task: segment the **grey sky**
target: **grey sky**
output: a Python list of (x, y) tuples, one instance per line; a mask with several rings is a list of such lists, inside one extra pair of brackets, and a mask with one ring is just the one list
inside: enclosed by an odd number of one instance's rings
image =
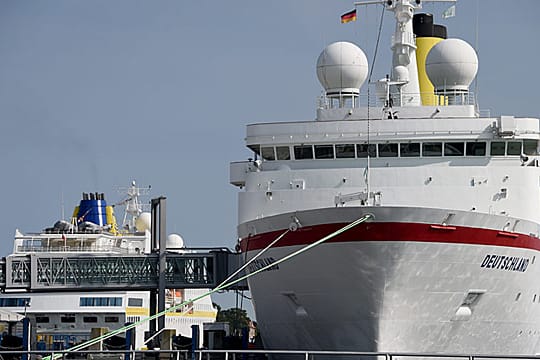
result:
[[(236, 189), (228, 183), (228, 165), (230, 161), (247, 159), (251, 155), (244, 146), (245, 125), (255, 122), (314, 119), (317, 95), (322, 91), (315, 76), (315, 62), (321, 50), (330, 42), (343, 40), (355, 42), (364, 49), (371, 63), (381, 7), (358, 7), (358, 22), (340, 25), (338, 16), (352, 8), (352, 0), (232, 1), (38, 0), (1, 0), (0, 8), (0, 161), (3, 208), (0, 218), (0, 255), (11, 253), (14, 230), (19, 227), (23, 232), (39, 231), (60, 219), (62, 196), (68, 215), (79, 202), (81, 192), (104, 191), (110, 204), (121, 199), (116, 189), (135, 179), (139, 185), (152, 185), (152, 196), (165, 195), (168, 199), (168, 230), (182, 234), (188, 246), (235, 246)], [(540, 24), (537, 20), (540, 4), (539, 0), (460, 0), (455, 18), (442, 20), (440, 15), (448, 5), (425, 5), (425, 10), (435, 13), (436, 22), (448, 25), (449, 36), (462, 38), (475, 45), (477, 6), (479, 10), (479, 99), (481, 109), (490, 109), (492, 115), (539, 116), (538, 96), (540, 41)], [(374, 79), (382, 78), (388, 71), (390, 35), (394, 26), (386, 13)]]

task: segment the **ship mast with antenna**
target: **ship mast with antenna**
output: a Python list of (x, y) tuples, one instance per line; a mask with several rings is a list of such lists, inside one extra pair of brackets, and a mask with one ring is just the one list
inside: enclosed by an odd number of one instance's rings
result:
[[(400, 106), (418, 106), (422, 105), (419, 82), (416, 54), (416, 43), (413, 28), (413, 19), (415, 11), (422, 8), (422, 3), (427, 2), (456, 2), (456, 0), (368, 0), (353, 3), (355, 6), (377, 4), (381, 4), (386, 7), (386, 10), (393, 12), (396, 20), (396, 26), (395, 31), (392, 37), (391, 48), (393, 52), (392, 67), (391, 76), (378, 82), (385, 87), (387, 94), (399, 94), (400, 97), (399, 102)], [(390, 97), (386, 101), (390, 103)]]
[(115, 205), (116, 206), (125, 206), (125, 211), (122, 225), (122, 229), (126, 230), (129, 232), (136, 232), (136, 223), (137, 219), (144, 211), (142, 202), (141, 204), (138, 198), (142, 195), (149, 195), (150, 187), (146, 188), (142, 188), (137, 186), (135, 181), (132, 182), (130, 187), (119, 189), (126, 194), (126, 198)]

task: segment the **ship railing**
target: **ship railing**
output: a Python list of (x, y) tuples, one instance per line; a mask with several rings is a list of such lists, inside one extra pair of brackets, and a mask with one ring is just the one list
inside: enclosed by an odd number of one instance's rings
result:
[(131, 252), (127, 249), (114, 246), (42, 246), (24, 245), (20, 245), (16, 247), (16, 253), (34, 253), (57, 252), (68, 252), (101, 253), (129, 254)]
[(476, 105), (476, 98), (474, 93), (469, 91), (446, 91), (443, 96), (432, 92), (412, 93), (406, 93), (390, 92), (388, 96), (379, 94), (372, 92), (368, 94), (352, 94), (348, 92), (329, 95), (321, 95), (318, 99), (317, 104), (318, 108), (327, 109), (369, 107), (379, 108), (384, 107), (398, 107), (410, 103), (412, 98), (417, 99), (421, 105), (428, 106), (435, 106)]
[(65, 360), (69, 359), (102, 360), (263, 360), (272, 359), (305, 360), (329, 359), (336, 360), (362, 359), (371, 360), (418, 360), (422, 359), (431, 360), (446, 360), (450, 359), (461, 360), (478, 360), (511, 359), (519, 360), (530, 359), (540, 359), (540, 355), (472, 354), (465, 353), (457, 354), (452, 353), (396, 352), (368, 352), (346, 351), (314, 351), (292, 350), (163, 350), (80, 350), (76, 351), (62, 350), (51, 350), (29, 351), (1, 350), (0, 359), (7, 360)]

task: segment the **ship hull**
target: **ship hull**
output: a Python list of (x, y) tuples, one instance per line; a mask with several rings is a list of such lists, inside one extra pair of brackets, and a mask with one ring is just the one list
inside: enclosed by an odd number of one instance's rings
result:
[(540, 290), (536, 284), (539, 274), (536, 257), (540, 248), (536, 224), (522, 220), (493, 215), (435, 209), (378, 207), (319, 209), (285, 214), (252, 221), (239, 226), (242, 248), (249, 260), (285, 232), (283, 237), (250, 265), (249, 271), (253, 272), (311, 244), (368, 213), (372, 214), (373, 218), (315, 247), (250, 278), (249, 282), (260, 330), (266, 347), (273, 349), (292, 349), (394, 352), (512, 354), (536, 354), (540, 333)]

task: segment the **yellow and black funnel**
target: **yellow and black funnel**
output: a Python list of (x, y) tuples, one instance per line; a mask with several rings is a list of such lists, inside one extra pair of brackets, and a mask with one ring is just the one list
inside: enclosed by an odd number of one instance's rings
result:
[(418, 77), (422, 103), (424, 105), (438, 105), (439, 101), (438, 96), (434, 94), (434, 87), (429, 79), (427, 75), (425, 66), (427, 56), (432, 47), (442, 40), (447, 38), (447, 30), (445, 26), (441, 25), (437, 25), (433, 23), (433, 14), (421, 13), (419, 14), (415, 14), (413, 20), (413, 30), (416, 37), (416, 52), (418, 72)]

